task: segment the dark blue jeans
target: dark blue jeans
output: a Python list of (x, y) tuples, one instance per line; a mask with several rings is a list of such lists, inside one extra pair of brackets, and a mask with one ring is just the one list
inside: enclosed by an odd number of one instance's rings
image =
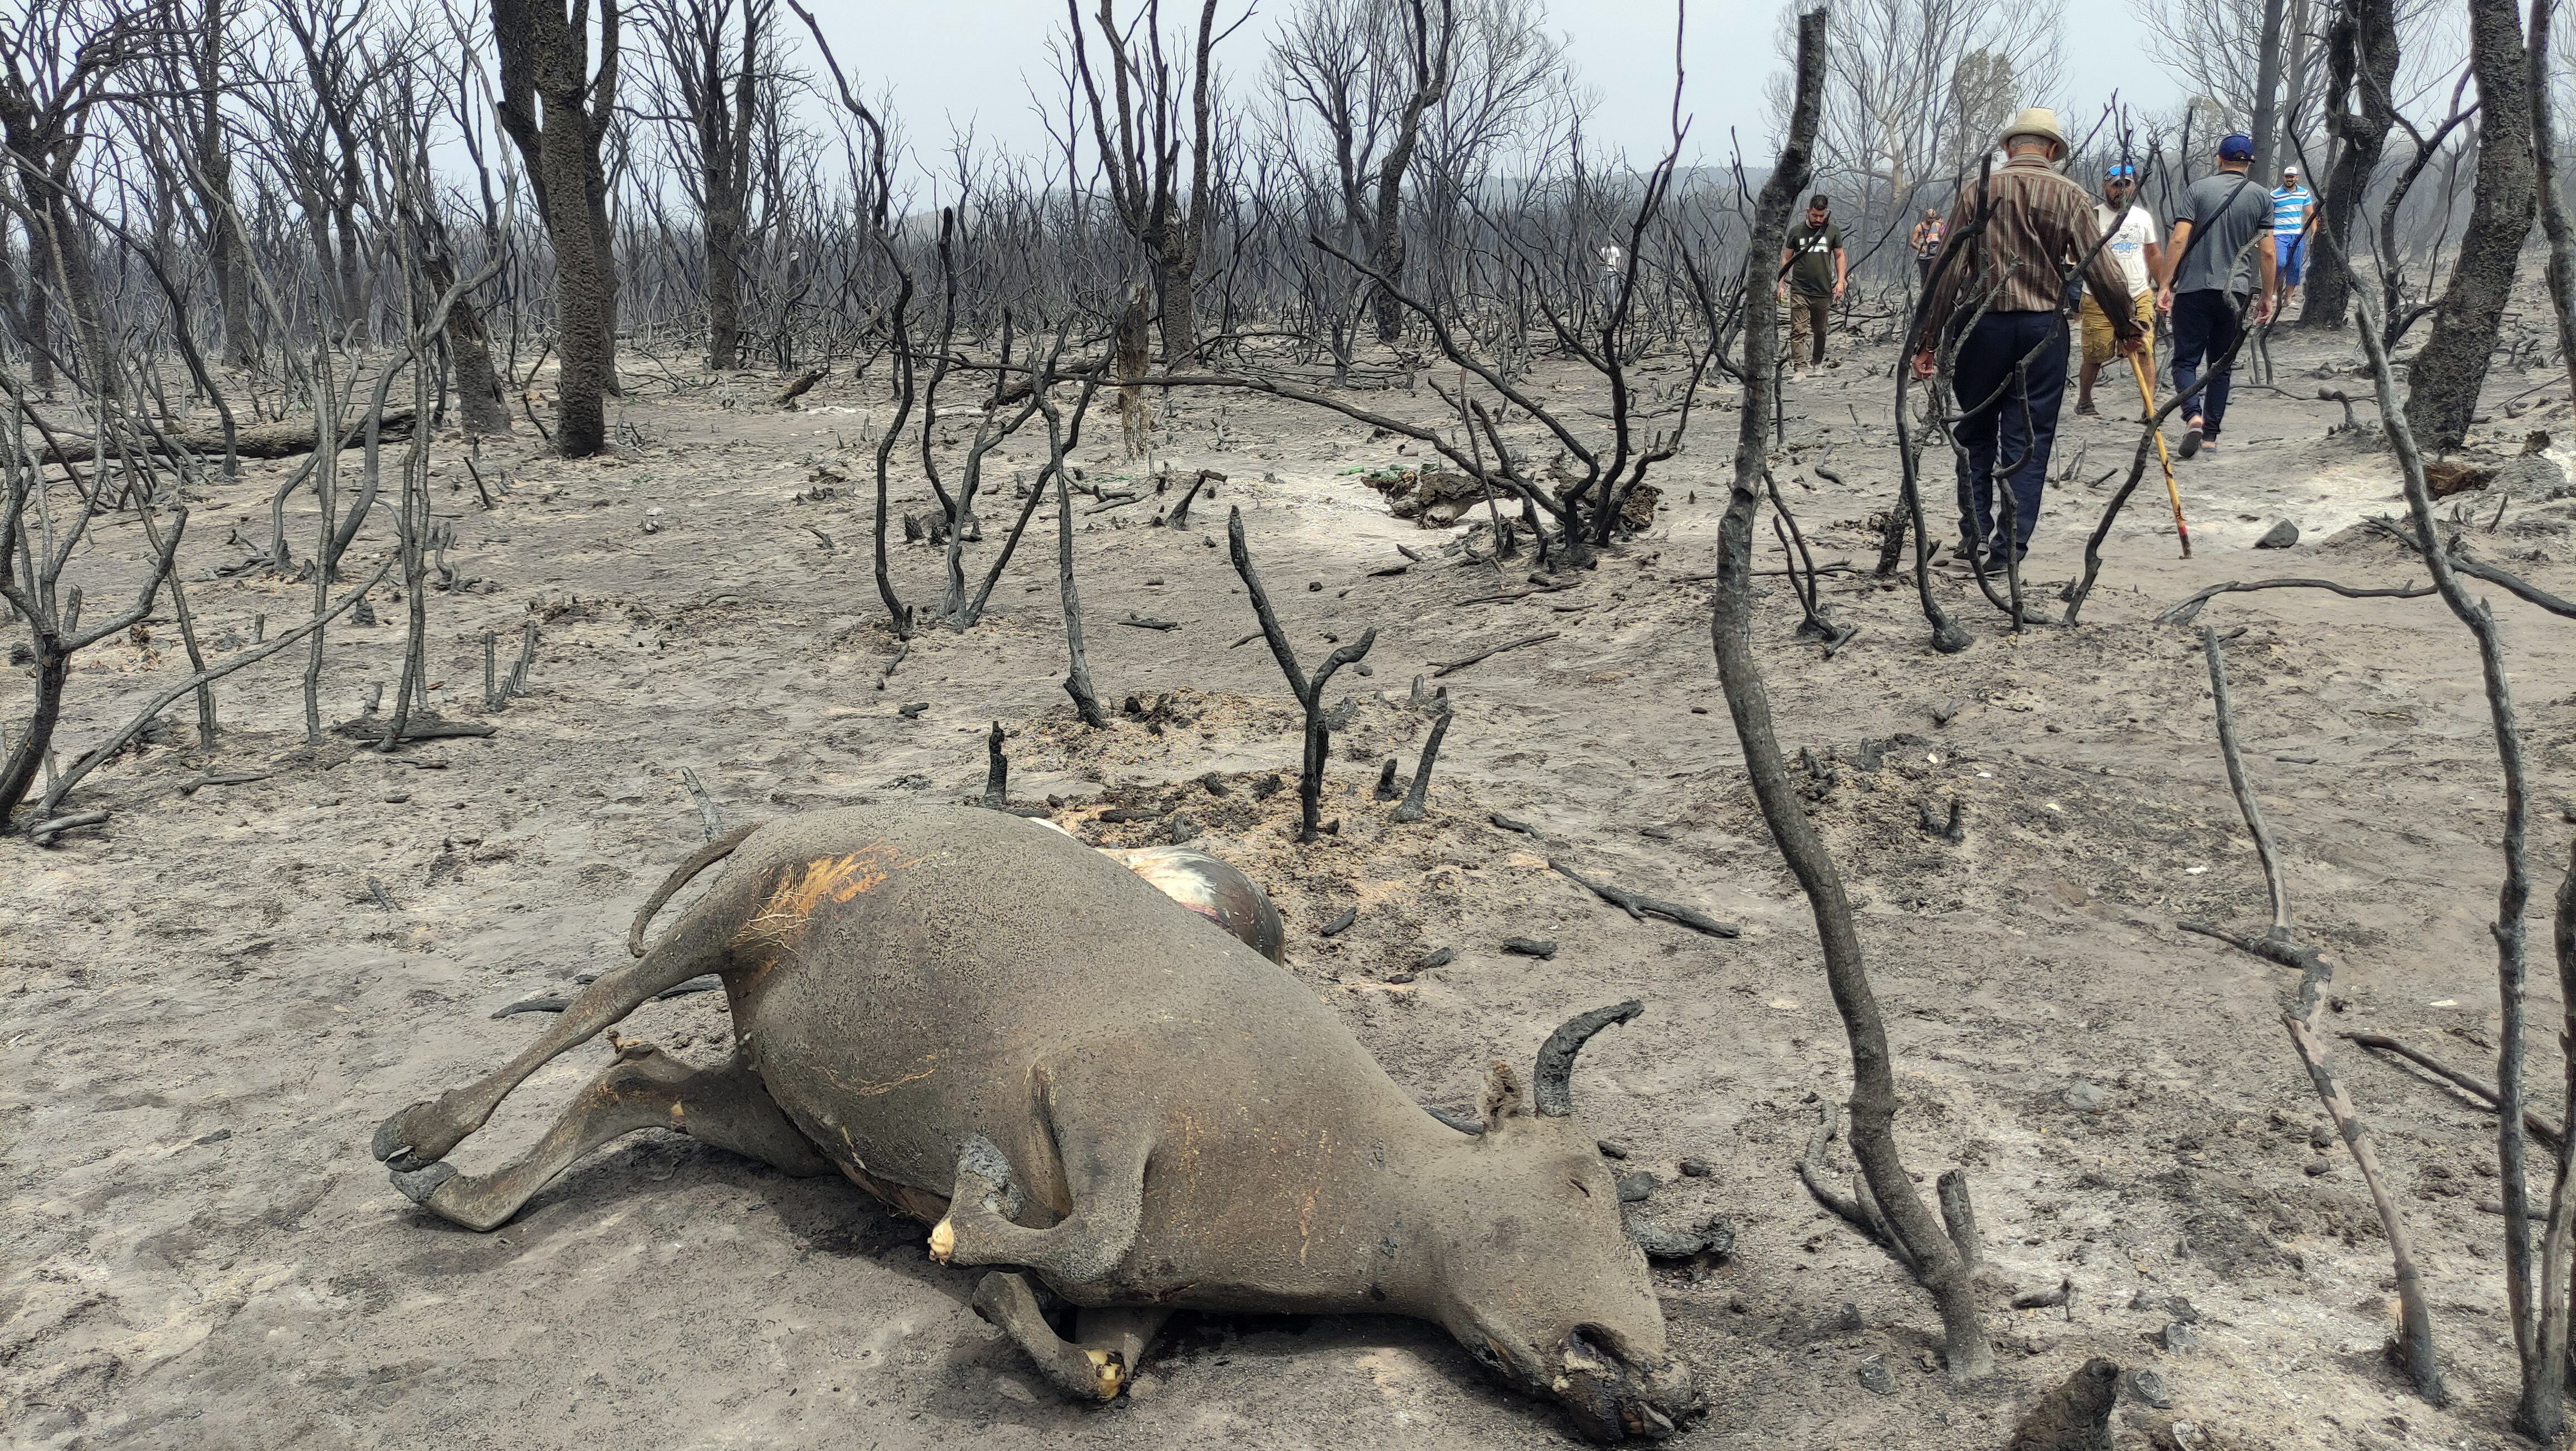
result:
[(2228, 404), (2233, 365), (2217, 366), (2236, 346), (2239, 333), (2237, 297), (2223, 289), (2206, 289), (2176, 294), (2171, 312), (2173, 385), (2178, 395), (2189, 392), (2205, 366), (2210, 369), (2206, 390), (2200, 399), (2182, 407), (2182, 417), (2203, 417), (2206, 436), (2214, 438), (2219, 433)]
[(2067, 377), (2070, 337), (2061, 313), (2049, 312), (1991, 312), (1979, 320), (1958, 346), (1952, 386), (1963, 412), (1953, 433), (1962, 450), (1957, 485), (1963, 541), (1979, 541), (1987, 552), (1999, 557), (2007, 542), (2006, 524), (1993, 493), (1998, 477), (2009, 486), (2014, 530), (2020, 552), (2026, 552), (2040, 512), (2043, 489)]

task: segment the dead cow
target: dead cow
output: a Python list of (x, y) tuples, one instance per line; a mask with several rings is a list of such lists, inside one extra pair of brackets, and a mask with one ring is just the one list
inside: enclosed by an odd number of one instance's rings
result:
[[(1407, 1314), (1443, 1324), (1475, 1359), (1520, 1389), (1557, 1398), (1589, 1437), (1666, 1436), (1701, 1405), (1685, 1367), (1671, 1359), (1645, 1256), (1624, 1231), (1614, 1177), (1572, 1112), (1569, 1073), (1586, 1038), (1637, 1013), (1634, 1002), (1581, 1015), (1547, 1040), (1525, 1099), (1517, 1073), (1497, 1062), (1475, 1127), (1455, 1128), (1413, 1102), (1301, 982), (1133, 873), (1069, 837), (999, 811), (859, 806), (762, 825), (740, 839), (722, 876), (648, 954), (592, 982), (545, 1035), (494, 1074), (388, 1118), (372, 1143), (404, 1194), (449, 1220), (488, 1231), (589, 1149), (639, 1127), (669, 1127), (804, 1176), (837, 1170), (888, 1204), (931, 1223), (930, 1252), (945, 1263), (991, 1266), (972, 1302), (1070, 1396), (1111, 1399), (1173, 1310)], [(442, 1161), (528, 1074), (671, 986), (708, 971), (722, 974), (738, 1040), (730, 1063), (696, 1070), (648, 1046), (628, 1045), (526, 1157), (491, 1174), (464, 1176)], [(1036, 1296), (1039, 1283), (1078, 1308), (1071, 1341), (1050, 1328)]]

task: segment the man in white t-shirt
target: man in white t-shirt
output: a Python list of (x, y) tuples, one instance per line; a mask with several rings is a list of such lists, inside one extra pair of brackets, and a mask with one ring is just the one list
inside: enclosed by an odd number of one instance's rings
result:
[[(2163, 266), (2159, 232), (2155, 220), (2143, 206), (2132, 203), (2136, 184), (2135, 167), (2117, 162), (2106, 170), (2102, 203), (2096, 206), (2097, 223), (2105, 239), (2104, 248), (2115, 260), (2129, 283), (2137, 320), (2147, 331), (2148, 343), (2139, 355), (2150, 377), (2155, 366), (2152, 350), (2154, 296)], [(2077, 413), (2083, 417), (2099, 416), (2092, 397), (2100, 367), (2114, 358), (2118, 350), (2110, 320), (2088, 290), (2080, 306), (2083, 342)]]
[(1600, 248), (1597, 255), (1599, 260), (1598, 287), (1603, 305), (1607, 307), (1614, 306), (1622, 284), (1625, 259), (1624, 251), (1614, 240)]

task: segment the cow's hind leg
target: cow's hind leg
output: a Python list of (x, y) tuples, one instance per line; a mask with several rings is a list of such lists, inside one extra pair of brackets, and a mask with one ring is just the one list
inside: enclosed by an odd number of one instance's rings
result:
[(1069, 1398), (1107, 1401), (1119, 1394), (1135, 1373), (1144, 1351), (1171, 1311), (1161, 1307), (1084, 1308), (1077, 1313), (1077, 1336), (1068, 1342), (1043, 1317), (1028, 1275), (998, 1271), (984, 1276), (971, 1303), (975, 1312), (1019, 1344), (1050, 1383)]
[(715, 896), (703, 900), (642, 959), (604, 973), (585, 988), (536, 1042), (491, 1074), (433, 1100), (416, 1103), (381, 1123), (370, 1145), (375, 1158), (398, 1171), (416, 1171), (441, 1158), (484, 1123), (503, 1097), (544, 1063), (611, 1026), (659, 992), (723, 966), (736, 914), (715, 907)]
[(666, 1128), (770, 1164), (792, 1175), (810, 1176), (830, 1173), (831, 1165), (786, 1118), (755, 1073), (738, 1057), (720, 1068), (696, 1069), (645, 1044), (628, 1044), (613, 1064), (596, 1076), (533, 1149), (517, 1161), (488, 1175), (464, 1176), (442, 1161), (392, 1175), (394, 1183), (409, 1197), (448, 1220), (476, 1230), (491, 1230), (508, 1221), (537, 1191), (589, 1151), (619, 1136), (649, 1127)]

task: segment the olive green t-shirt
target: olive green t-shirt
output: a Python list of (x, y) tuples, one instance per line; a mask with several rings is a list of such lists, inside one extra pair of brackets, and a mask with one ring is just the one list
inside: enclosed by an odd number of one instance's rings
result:
[(1790, 279), (1792, 290), (1805, 296), (1831, 296), (1836, 282), (1833, 254), (1843, 248), (1843, 236), (1838, 226), (1829, 221), (1820, 228), (1809, 228), (1802, 219), (1789, 233), (1786, 245), (1796, 254), (1791, 268)]

